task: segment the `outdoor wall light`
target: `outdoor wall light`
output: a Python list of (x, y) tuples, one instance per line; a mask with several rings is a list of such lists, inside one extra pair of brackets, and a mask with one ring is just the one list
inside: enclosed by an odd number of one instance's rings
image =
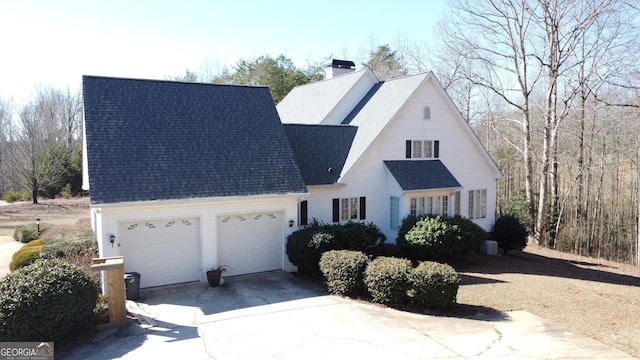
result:
[(36, 218), (35, 221), (37, 225), (37, 232), (39, 236), (40, 230), (40, 226), (41, 220), (40, 218)]
[(288, 223), (290, 228), (293, 227), (293, 226), (295, 222), (292, 218)]
[(112, 233), (109, 237), (111, 245), (112, 245), (112, 249), (114, 246), (114, 244), (116, 236), (113, 234)]

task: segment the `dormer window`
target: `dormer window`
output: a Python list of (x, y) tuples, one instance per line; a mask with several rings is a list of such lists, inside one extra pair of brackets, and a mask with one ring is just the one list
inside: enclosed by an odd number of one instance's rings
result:
[(429, 106), (425, 106), (424, 111), (424, 120), (429, 120), (431, 119), (430, 108)]
[(434, 158), (439, 158), (439, 140), (406, 140), (406, 158), (421, 158), (425, 159)]

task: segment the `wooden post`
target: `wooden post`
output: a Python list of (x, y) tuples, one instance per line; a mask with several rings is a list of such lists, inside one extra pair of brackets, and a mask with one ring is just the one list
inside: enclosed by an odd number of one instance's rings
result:
[(99, 330), (116, 327), (125, 326), (127, 321), (126, 314), (126, 301), (124, 279), (124, 269), (123, 256), (118, 257), (94, 258), (91, 267), (93, 271), (105, 271), (106, 290), (108, 298), (109, 314), (109, 324), (103, 324), (98, 327)]

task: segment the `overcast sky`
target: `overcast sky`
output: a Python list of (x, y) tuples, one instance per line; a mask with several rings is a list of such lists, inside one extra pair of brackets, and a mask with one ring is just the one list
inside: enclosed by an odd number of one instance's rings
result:
[(28, 99), (38, 85), (78, 91), (82, 74), (155, 79), (182, 74), (188, 69), (197, 71), (206, 63), (210, 68), (231, 67), (237, 60), (266, 55), (274, 57), (283, 54), (292, 60), (297, 67), (305, 67), (307, 59), (316, 61), (328, 56), (358, 61), (363, 49), (374, 39), (377, 44), (395, 44), (399, 37), (418, 42), (429, 42), (444, 8), (441, 0), (341, 0), (308, 1), (300, 0), (185, 0), (175, 1), (153, 0), (3, 0), (0, 10), (0, 33), (2, 37), (0, 56), (0, 98), (12, 97), (18, 104)]

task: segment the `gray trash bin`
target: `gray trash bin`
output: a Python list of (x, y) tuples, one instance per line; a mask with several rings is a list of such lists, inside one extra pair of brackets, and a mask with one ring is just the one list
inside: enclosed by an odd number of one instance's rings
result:
[(124, 274), (126, 297), (127, 300), (136, 300), (139, 298), (140, 282), (140, 274), (136, 272), (129, 272)]

